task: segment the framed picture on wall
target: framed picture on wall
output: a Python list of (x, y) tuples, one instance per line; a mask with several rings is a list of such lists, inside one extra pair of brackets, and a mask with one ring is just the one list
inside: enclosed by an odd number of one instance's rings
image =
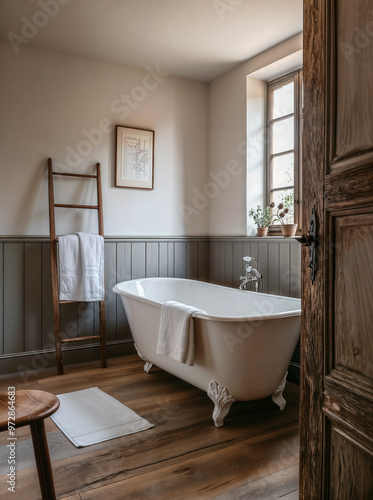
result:
[(154, 131), (150, 130), (136, 128), (132, 128), (116, 125), (116, 186), (120, 187), (146, 189), (153, 189), (154, 184), (153, 180), (154, 174)]

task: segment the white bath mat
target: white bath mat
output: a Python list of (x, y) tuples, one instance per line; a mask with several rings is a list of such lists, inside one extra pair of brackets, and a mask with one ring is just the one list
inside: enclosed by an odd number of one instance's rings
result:
[(51, 417), (54, 422), (71, 442), (77, 447), (82, 447), (94, 444), (148, 429), (154, 426), (121, 403), (96, 387), (60, 395), (57, 396), (60, 401), (60, 407)]

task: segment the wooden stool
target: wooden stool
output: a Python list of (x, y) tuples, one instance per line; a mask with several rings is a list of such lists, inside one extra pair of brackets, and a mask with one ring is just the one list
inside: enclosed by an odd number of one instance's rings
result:
[[(15, 392), (15, 421), (11, 419), (9, 421), (10, 426), (19, 427), (27, 425), (30, 426), (39, 480), (43, 500), (56, 500), (55, 491), (48, 447), (44, 424), (44, 419), (48, 417), (58, 409), (60, 403), (57, 397), (47, 392), (36, 390), (21, 390)], [(0, 395), (0, 431), (8, 431), (8, 405), (12, 403), (6, 392)]]

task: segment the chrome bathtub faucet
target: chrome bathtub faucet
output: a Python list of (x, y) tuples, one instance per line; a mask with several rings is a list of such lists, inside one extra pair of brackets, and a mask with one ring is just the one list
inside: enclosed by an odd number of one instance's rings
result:
[[(242, 259), (246, 262), (245, 269), (247, 275), (239, 277), (241, 282), (239, 289), (246, 290), (247, 283), (255, 282), (255, 291), (258, 292), (259, 287), (259, 283), (262, 279), (262, 275), (259, 273), (257, 261), (252, 257), (247, 256)], [(256, 267), (253, 267), (254, 262)]]

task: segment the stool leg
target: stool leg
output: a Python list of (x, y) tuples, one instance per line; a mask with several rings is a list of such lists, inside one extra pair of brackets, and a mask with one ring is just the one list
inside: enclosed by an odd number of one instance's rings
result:
[(55, 500), (56, 498), (49, 452), (45, 429), (43, 420), (30, 424), (32, 439), (40, 486), (43, 500)]

